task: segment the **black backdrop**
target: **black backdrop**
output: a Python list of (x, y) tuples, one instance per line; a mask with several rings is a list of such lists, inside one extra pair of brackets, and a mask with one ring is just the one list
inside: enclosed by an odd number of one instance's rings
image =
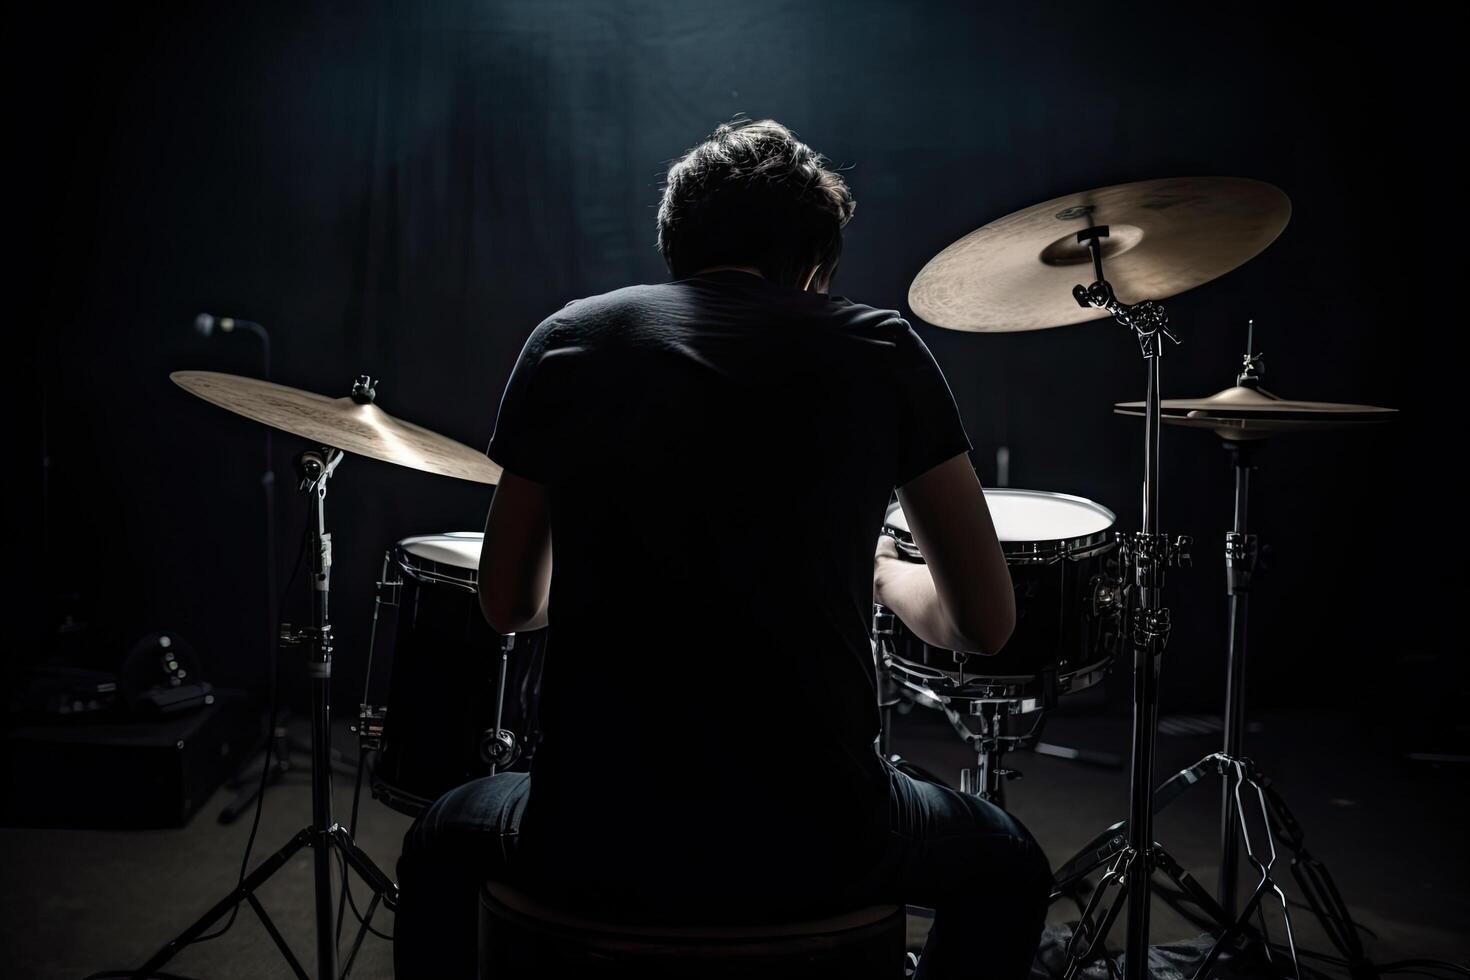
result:
[[(652, 241), (658, 178), (667, 160), (733, 113), (778, 117), (845, 168), (859, 201), (836, 291), (903, 311), (909, 280), (941, 246), (996, 216), (1064, 192), (1158, 175), (1229, 174), (1274, 181), (1293, 198), (1294, 219), (1276, 245), (1246, 267), (1169, 303), (1184, 343), (1165, 360), (1165, 395), (1205, 395), (1230, 384), (1253, 316), (1272, 389), (1289, 396), (1398, 406), (1404, 419), (1376, 432), (1280, 440), (1263, 454), (1254, 516), (1275, 555), (1255, 601), (1252, 694), (1258, 704), (1343, 701), (1366, 708), (1413, 683), (1445, 702), (1464, 642), (1450, 640), (1457, 596), (1453, 406), (1459, 283), (1460, 232), (1448, 145), (1448, 28), (1400, 10), (1309, 19), (1277, 7), (867, 2), (457, 2), (52, 9), (19, 26), (12, 94), (21, 138), (10, 146), (16, 212), (33, 225), (11, 267), (29, 310), (10, 326), (23, 368), (12, 381), (27, 440), (16, 440), (16, 647), (12, 669), (58, 653), (105, 666), (149, 629), (175, 628), (199, 646), (215, 682), (260, 685), (266, 633), (258, 429), (173, 388), (166, 373), (188, 367), (259, 374), (259, 349), (248, 335), (199, 338), (189, 324), (200, 309), (260, 320), (272, 330), (276, 381), (340, 395), (359, 371), (381, 377), (378, 402), (390, 412), (478, 446), (488, 439), (500, 390), (527, 332), (567, 299), (665, 275)], [(1016, 335), (967, 336), (920, 325), (960, 400), (983, 480), (994, 482), (996, 448), (1010, 448), (1012, 485), (1083, 494), (1138, 522), (1139, 426), (1109, 414), (1112, 401), (1142, 397), (1142, 367), (1131, 340), (1106, 324)], [(411, 533), (480, 527), (489, 490), (350, 457), (333, 483), (339, 704), (356, 701), (377, 565), (386, 545)], [(1166, 710), (1210, 710), (1220, 699), (1225, 619), (1220, 539), (1230, 510), (1228, 457), (1207, 436), (1167, 431), (1164, 528), (1196, 536), (1196, 569), (1171, 579), (1177, 627), (1165, 675)], [(293, 554), (304, 512), (289, 483), (289, 457), (302, 444), (284, 435), (276, 440), (282, 570)], [(771, 562), (781, 561), (782, 476), (750, 468), (747, 489), (769, 499)], [(87, 629), (58, 630), (67, 613)], [(636, 533), (659, 534), (657, 513)]]

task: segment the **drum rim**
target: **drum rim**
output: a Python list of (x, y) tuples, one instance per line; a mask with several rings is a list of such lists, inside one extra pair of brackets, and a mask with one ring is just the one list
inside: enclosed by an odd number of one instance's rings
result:
[(405, 574), (421, 582), (431, 584), (444, 584), (461, 588), (473, 593), (478, 593), (478, 567), (468, 568), (415, 554), (407, 550), (410, 545), (422, 542), (447, 539), (454, 540), (463, 540), (478, 534), (483, 538), (483, 532), (437, 532), (406, 537), (395, 543), (391, 550), (394, 564)]
[[(885, 654), (888, 662), (883, 668), (893, 682), (916, 693), (922, 693), (941, 706), (953, 703), (987, 702), (1039, 705), (1041, 693), (1037, 690), (1042, 683), (1042, 673), (1002, 674), (989, 674), (967, 671), (964, 685), (958, 684), (960, 673), (917, 662), (890, 651)], [(1084, 690), (1096, 684), (1115, 662), (1116, 653), (1092, 659), (1072, 669), (1055, 672), (1058, 695), (1074, 692), (1073, 681), (1091, 677), (1090, 682), (1077, 690)], [(945, 687), (935, 687), (917, 680), (926, 675), (928, 680), (947, 682)]]
[[(1115, 544), (1113, 536), (1118, 517), (1111, 509), (1098, 502), (1079, 495), (1058, 492), (1009, 487), (983, 488), (985, 494), (1038, 497), (1063, 500), (1084, 505), (1108, 518), (1109, 524), (1096, 532), (1069, 538), (1036, 539), (1019, 541), (999, 541), (1003, 553), (1012, 564), (1047, 562), (1063, 557), (1080, 560), (1108, 550)], [(890, 524), (887, 518), (902, 505), (895, 499), (885, 508), (883, 530), (895, 537), (901, 550), (908, 556), (919, 561), (924, 561), (909, 531)]]

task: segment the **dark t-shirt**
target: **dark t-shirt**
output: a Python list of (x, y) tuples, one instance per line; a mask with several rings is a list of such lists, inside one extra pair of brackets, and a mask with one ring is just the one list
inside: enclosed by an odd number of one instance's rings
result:
[(770, 911), (771, 874), (831, 877), (858, 866), (886, 828), (887, 778), (873, 744), (880, 725), (870, 635), (873, 549), (893, 488), (970, 448), (948, 386), (924, 343), (897, 313), (781, 286), (741, 272), (719, 272), (666, 284), (631, 287), (571, 303), (533, 331), (505, 391), (489, 455), (509, 471), (547, 488), (553, 544), (549, 629), (540, 710), (544, 739), (536, 756), (522, 834), (530, 852), (565, 870), (566, 885), (616, 904), (628, 875), (659, 875), (676, 894), (709, 885), (738, 902), (747, 882)]

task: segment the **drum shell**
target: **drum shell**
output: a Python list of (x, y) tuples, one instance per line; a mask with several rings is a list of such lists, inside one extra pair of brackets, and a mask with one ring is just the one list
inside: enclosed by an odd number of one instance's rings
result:
[[(373, 794), (404, 813), (417, 814), (446, 791), (490, 772), (489, 764), (481, 757), (481, 739), (495, 728), (501, 637), (485, 622), (474, 586), (474, 573), (425, 563), (396, 548), (391, 563), (400, 578), (390, 680), (379, 760), (374, 781)], [(521, 753), (509, 770), (528, 769), (537, 742), (536, 711), (545, 630), (517, 635), (509, 657), (501, 727), (514, 732)]]
[(1105, 609), (1099, 609), (1098, 592), (1109, 581), (1108, 560), (1114, 549), (1110, 542), (1077, 558), (1060, 557), (1047, 563), (1007, 560), (1015, 592), (1017, 620), (1013, 634), (1001, 652), (993, 655), (963, 655), (925, 643), (900, 623), (895, 623), (894, 652), (902, 659), (953, 675), (963, 672), (964, 679), (993, 679), (998, 683), (1031, 678), (1044, 685), (1048, 674), (1065, 678), (1105, 664), (1113, 655), (1118, 617)]

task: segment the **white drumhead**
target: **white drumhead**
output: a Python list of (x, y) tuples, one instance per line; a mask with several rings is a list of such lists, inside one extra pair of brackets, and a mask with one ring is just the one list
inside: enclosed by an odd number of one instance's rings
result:
[(423, 560), (454, 567), (473, 573), (478, 571), (483, 539), (483, 532), (451, 532), (446, 534), (426, 535), (412, 537), (399, 542), (399, 547), (407, 554)]
[[(1000, 542), (1005, 543), (1064, 541), (1086, 537), (1106, 531), (1116, 520), (1115, 515), (1105, 507), (1085, 498), (1049, 492), (1004, 488), (983, 490)], [(894, 504), (887, 515), (887, 524), (901, 531), (910, 532), (907, 519), (899, 505)]]

